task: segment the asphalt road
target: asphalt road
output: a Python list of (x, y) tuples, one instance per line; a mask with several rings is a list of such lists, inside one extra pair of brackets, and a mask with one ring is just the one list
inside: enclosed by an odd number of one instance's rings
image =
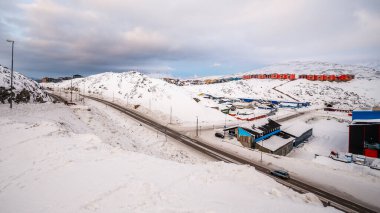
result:
[[(258, 162), (252, 162), (251, 160), (245, 159), (225, 151), (201, 142), (197, 139), (191, 138), (179, 132), (137, 113), (132, 110), (111, 102), (100, 99), (95, 97), (85, 96), (87, 98), (100, 102), (124, 113), (140, 122), (150, 126), (163, 133), (185, 144), (202, 153), (206, 154), (215, 159), (229, 163), (252, 165), (256, 170), (265, 174), (274, 179), (278, 182), (291, 188), (296, 191), (303, 193), (309, 192), (314, 194), (319, 197), (319, 198), (325, 206), (331, 206), (346, 212), (378, 212), (369, 208), (320, 189), (316, 187), (299, 180), (292, 178), (285, 180), (280, 179), (271, 175), (270, 173), (270, 169), (262, 165)], [(302, 115), (303, 114), (297, 114), (292, 117), (286, 117), (286, 120)], [(65, 100), (56, 95), (51, 95), (55, 98)]]

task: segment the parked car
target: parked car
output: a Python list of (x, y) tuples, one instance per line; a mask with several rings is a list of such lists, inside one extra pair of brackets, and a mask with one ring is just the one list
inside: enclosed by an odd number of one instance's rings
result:
[(355, 162), (354, 163), (361, 165), (365, 165), (366, 163), (366, 157), (362, 155), (357, 155), (355, 159)]
[(216, 134), (215, 132), (215, 137), (224, 138), (224, 135), (221, 133), (217, 132)]
[(287, 171), (283, 170), (273, 170), (272, 172), (271, 170), (271, 174), (275, 176), (279, 177), (283, 179), (289, 179), (290, 177)]

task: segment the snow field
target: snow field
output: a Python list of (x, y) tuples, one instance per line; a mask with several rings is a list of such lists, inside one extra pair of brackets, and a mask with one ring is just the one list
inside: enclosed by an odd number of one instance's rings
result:
[(0, 135), (2, 139), (0, 146), (0, 212), (153, 212), (253, 212), (277, 212), (286, 209), (293, 212), (319, 212), (324, 211), (337, 212), (332, 208), (325, 208), (315, 196), (310, 194), (301, 195), (277, 183), (273, 180), (255, 171), (252, 167), (213, 162), (202, 164), (184, 164), (124, 150), (109, 145), (98, 136), (98, 132), (94, 131), (83, 121), (83, 117), (77, 118), (78, 108), (72, 109), (63, 106), (50, 104), (40, 104), (36, 105), (16, 105), (12, 112), (5, 106), (0, 106)]

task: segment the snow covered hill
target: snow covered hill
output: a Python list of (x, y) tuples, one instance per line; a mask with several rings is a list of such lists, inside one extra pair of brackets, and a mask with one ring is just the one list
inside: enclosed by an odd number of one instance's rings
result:
[[(380, 104), (380, 97), (376, 91), (380, 91), (380, 71), (375, 68), (371, 68), (357, 65), (343, 65), (320, 62), (294, 62), (274, 65), (244, 73), (234, 75), (239, 76), (246, 74), (277, 73), (314, 74), (353, 74), (357, 77), (351, 81), (347, 82), (333, 82), (311, 81), (300, 79), (293, 81), (269, 79), (252, 79), (205, 85), (193, 85), (183, 87), (194, 96), (200, 93), (205, 93), (220, 97), (239, 98), (256, 98), (276, 100), (283, 100), (294, 101), (286, 96), (273, 90), (274, 87), (296, 99), (302, 101), (310, 101), (314, 106), (323, 107), (325, 103), (333, 103), (334, 107), (338, 107), (347, 109), (362, 108)], [(225, 78), (225, 75), (220, 78)]]
[(355, 75), (359, 79), (363, 78), (370, 79), (380, 79), (380, 70), (375, 67), (371, 67), (359, 65), (348, 65), (332, 63), (325, 62), (311, 61), (296, 61), (294, 62), (284, 63), (280, 63), (272, 65), (262, 68), (243, 73), (245, 74), (252, 73), (262, 74), (271, 73), (284, 73), (307, 74), (333, 74), (337, 75), (342, 74), (351, 74)]
[[(216, 110), (204, 107), (203, 105), (199, 104), (186, 93), (181, 87), (167, 83), (159, 79), (151, 78), (141, 73), (133, 72), (115, 73), (111, 72), (103, 73), (79, 79), (72, 79), (73, 87), (82, 94), (84, 89), (86, 95), (99, 96), (108, 100), (112, 100), (124, 104), (140, 106), (136, 109), (143, 113), (147, 113), (151, 112), (154, 117), (164, 122), (169, 123), (171, 113), (173, 123), (195, 123), (197, 115), (203, 122), (224, 121), (225, 117), (222, 113)], [(69, 89), (71, 85), (71, 80), (55, 84), (50, 83), (41, 85), (46, 87), (50, 87), (57, 91), (60, 89)]]
[(207, 76), (196, 78), (191, 78), (194, 80), (216, 79), (220, 79), (232, 77), (240, 77), (244, 75), (253, 74), (264, 74), (277, 73), (281, 74), (283, 73), (306, 74), (333, 74), (337, 75), (344, 74), (352, 74), (356, 76), (356, 78), (379, 79), (380, 77), (380, 67), (378, 63), (368, 63), (360, 65), (350, 65), (333, 63), (316, 61), (292, 61), (294, 62), (280, 63), (270, 65), (260, 68), (244, 72), (234, 73), (236, 74)]
[(331, 103), (335, 107), (346, 109), (365, 108), (371, 107), (380, 104), (380, 97), (378, 93), (380, 90), (380, 79), (372, 79), (364, 78), (362, 79), (355, 79), (349, 82), (314, 82), (302, 79), (290, 82), (278, 88), (280, 90), (298, 99), (305, 101), (309, 101), (316, 105), (323, 107), (325, 103)]
[[(13, 89), (14, 95), (14, 101), (17, 103), (45, 102), (50, 100), (49, 96), (40, 87), (38, 83), (30, 79), (19, 73), (14, 71), (13, 76), (14, 76), (13, 83), (14, 91)], [(8, 103), (8, 99), (10, 98), (10, 80), (11, 70), (8, 69), (0, 65), (0, 103)]]
[(230, 82), (214, 84), (203, 85), (199, 85), (183, 86), (184, 89), (191, 93), (191, 95), (197, 96), (198, 94), (203, 93), (210, 94), (217, 97), (238, 98), (256, 98), (269, 99), (282, 100), (286, 98), (272, 90), (273, 87), (280, 85), (285, 82), (279, 80), (261, 79), (249, 79), (251, 80), (230, 81)]

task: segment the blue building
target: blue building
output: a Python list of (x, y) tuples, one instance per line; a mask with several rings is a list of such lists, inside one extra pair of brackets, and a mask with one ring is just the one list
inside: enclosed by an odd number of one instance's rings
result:
[(281, 132), (280, 128), (280, 124), (270, 119), (268, 119), (268, 123), (259, 127), (253, 127), (251, 128), (236, 126), (225, 128), (224, 131), (228, 131), (229, 135), (234, 135), (238, 138), (237, 139), (243, 146), (251, 148), (255, 148), (255, 143), (269, 138), (272, 136), (277, 134)]

